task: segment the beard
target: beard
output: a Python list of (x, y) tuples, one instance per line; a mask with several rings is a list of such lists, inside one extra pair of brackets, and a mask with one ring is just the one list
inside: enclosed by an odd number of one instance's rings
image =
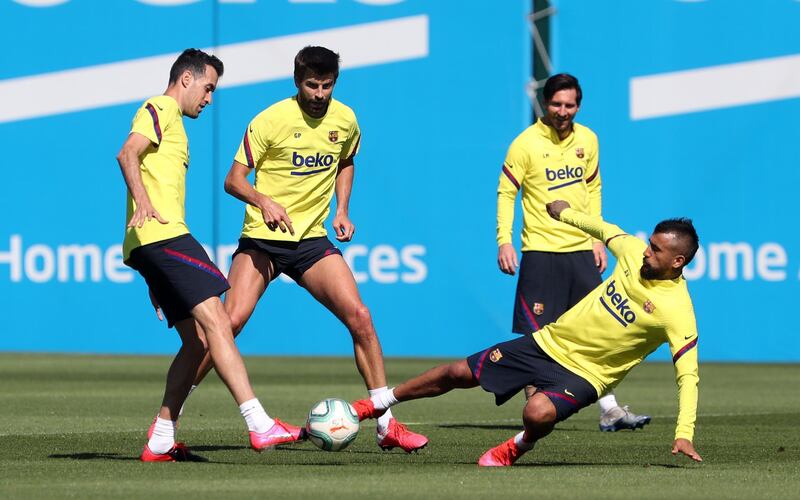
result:
[(640, 276), (644, 279), (651, 280), (660, 279), (660, 273), (655, 269), (646, 263), (643, 263), (640, 269)]

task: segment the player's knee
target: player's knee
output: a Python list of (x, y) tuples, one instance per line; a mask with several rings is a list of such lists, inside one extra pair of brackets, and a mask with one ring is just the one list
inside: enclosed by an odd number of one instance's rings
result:
[(234, 336), (237, 336), (241, 331), (246, 323), (247, 319), (243, 314), (232, 312), (230, 315), (230, 327)]
[(452, 384), (457, 387), (470, 386), (475, 383), (473, 375), (466, 361), (461, 361), (452, 363), (446, 367), (445, 375)]
[(372, 324), (371, 314), (368, 308), (362, 304), (358, 304), (347, 317), (347, 325), (351, 332), (355, 335), (363, 336), (368, 335), (374, 335)]
[(557, 415), (556, 408), (546, 397), (542, 398), (532, 397), (525, 406), (523, 413), (523, 418), (525, 422), (534, 425), (546, 425), (555, 423)]

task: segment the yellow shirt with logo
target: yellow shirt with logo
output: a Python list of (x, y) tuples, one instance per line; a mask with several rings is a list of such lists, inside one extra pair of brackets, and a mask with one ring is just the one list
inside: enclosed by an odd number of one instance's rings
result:
[(612, 388), (634, 367), (666, 341), (671, 351), (679, 394), (679, 411), (675, 437), (692, 440), (696, 418), (698, 373), (697, 341), (698, 337), (693, 306), (684, 277), (673, 280), (648, 280), (641, 277), (640, 270), (646, 245), (643, 241), (627, 234), (618, 227), (572, 209), (565, 209), (560, 216), (562, 221), (580, 229), (605, 242), (618, 261), (611, 276), (556, 321), (533, 333), (533, 338), (542, 349), (558, 363), (590, 382), (600, 396)]
[[(127, 260), (132, 250), (140, 246), (172, 238), (189, 232), (185, 219), (185, 182), (189, 161), (188, 140), (183, 124), (183, 116), (177, 101), (170, 96), (163, 95), (147, 99), (138, 110), (133, 120), (130, 133), (139, 133), (151, 141), (140, 160), (140, 171), (142, 181), (152, 205), (168, 223), (163, 224), (154, 219), (145, 222), (142, 227), (126, 228), (123, 246), (123, 260)], [(130, 221), (137, 205), (128, 191), (126, 223)]]
[(353, 110), (337, 100), (331, 99), (327, 112), (322, 118), (316, 119), (304, 113), (294, 97), (278, 102), (260, 113), (250, 122), (234, 160), (256, 170), (254, 187), (259, 192), (267, 196), (285, 208), (295, 231), (294, 235), (267, 228), (259, 209), (251, 205), (246, 206), (242, 237), (287, 241), (298, 241), (327, 234), (323, 225), (330, 211), (330, 204), (334, 191), (338, 165), (341, 160), (350, 159), (358, 152), (360, 141), (360, 130)]
[(503, 165), (498, 185), (497, 210), (497, 246), (512, 242), (512, 228), (517, 194), (521, 189), (523, 214), (522, 251), (571, 252), (592, 249), (592, 239), (579, 229), (551, 218), (544, 208), (546, 203), (559, 199), (568, 201), (572, 207), (594, 216), (601, 216), (601, 180), (599, 170), (599, 151), (597, 137), (590, 129), (577, 123), (573, 123), (573, 132), (562, 141), (555, 130), (540, 119), (524, 131), (512, 142)]

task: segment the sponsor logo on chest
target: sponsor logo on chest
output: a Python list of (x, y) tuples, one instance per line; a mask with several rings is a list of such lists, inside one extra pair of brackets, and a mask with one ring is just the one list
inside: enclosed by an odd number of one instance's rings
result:
[(631, 307), (632, 302), (621, 293), (623, 290), (617, 291), (617, 285), (615, 280), (611, 280), (606, 287), (603, 295), (600, 296), (599, 300), (601, 304), (612, 317), (623, 326), (626, 327), (630, 324), (636, 322), (636, 316)]

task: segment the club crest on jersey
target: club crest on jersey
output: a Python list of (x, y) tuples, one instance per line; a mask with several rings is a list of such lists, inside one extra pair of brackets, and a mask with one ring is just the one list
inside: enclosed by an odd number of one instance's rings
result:
[(581, 159), (584, 158), (584, 149), (582, 148), (576, 148), (575, 152), (577, 157)]
[(649, 314), (652, 314), (655, 310), (656, 308), (654, 304), (649, 300), (646, 300), (643, 305), (643, 310)]
[(536, 315), (541, 315), (544, 311), (544, 304), (540, 303), (534, 303), (533, 308), (533, 313)]
[(334, 143), (338, 141), (338, 131), (334, 130), (335, 131), (329, 131), (329, 136), (328, 134), (329, 141)]
[(294, 138), (298, 139), (299, 138), (300, 138), (302, 134), (299, 132), (295, 132), (294, 134)]
[(499, 361), (503, 356), (499, 348), (494, 350), (490, 353), (490, 360), (495, 363)]

